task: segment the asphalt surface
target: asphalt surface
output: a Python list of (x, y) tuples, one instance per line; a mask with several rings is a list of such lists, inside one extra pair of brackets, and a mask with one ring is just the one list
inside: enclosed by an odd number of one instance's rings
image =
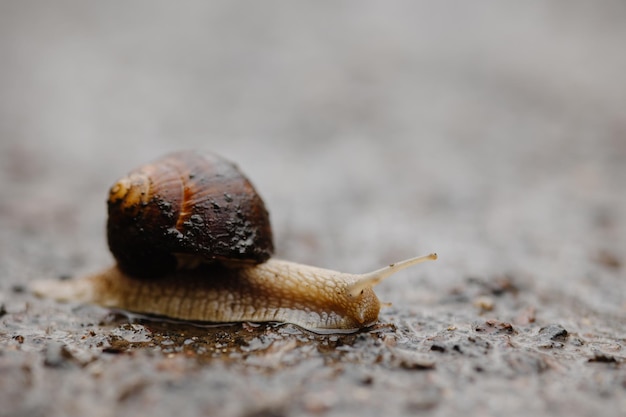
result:
[[(399, 415), (626, 416), (626, 67), (626, 8), (621, 1), (432, 4), (425, 2), (199, 2), (167, 3), (2, 1), (0, 9), (0, 416), (186, 416)], [(400, 273), (375, 289), (382, 300), (390, 302), (376, 327), (352, 335), (316, 335), (290, 325), (248, 323), (216, 326), (181, 323), (34, 297), (27, 289), (32, 280), (77, 278), (111, 265), (104, 234), (107, 188), (122, 174), (173, 149), (210, 149), (238, 163), (264, 197), (274, 229), (278, 257), (344, 271), (363, 272), (415, 255), (437, 251), (439, 260)]]

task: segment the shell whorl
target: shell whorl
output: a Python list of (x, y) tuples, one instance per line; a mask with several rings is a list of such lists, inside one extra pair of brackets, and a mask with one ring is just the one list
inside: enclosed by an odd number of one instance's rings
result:
[(235, 165), (213, 154), (187, 151), (168, 154), (162, 158), (138, 168), (114, 184), (109, 192), (107, 233), (109, 246), (121, 269), (134, 276), (153, 277), (163, 275), (176, 269), (182, 259), (193, 264), (218, 260), (229, 262), (260, 263), (265, 261), (273, 254), (273, 241), (268, 212), (262, 200), (250, 182)]

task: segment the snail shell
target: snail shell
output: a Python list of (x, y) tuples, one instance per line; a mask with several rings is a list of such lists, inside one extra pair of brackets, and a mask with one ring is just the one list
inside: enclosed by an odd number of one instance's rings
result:
[(232, 164), (213, 154), (186, 151), (170, 154), (152, 163), (140, 167), (121, 179), (111, 188), (108, 201), (109, 215), (107, 230), (109, 246), (118, 264), (86, 278), (64, 281), (38, 281), (31, 286), (35, 294), (67, 301), (72, 300), (186, 320), (214, 322), (289, 322), (317, 332), (348, 332), (372, 325), (377, 321), (381, 304), (373, 290), (374, 286), (397, 271), (424, 261), (437, 259), (436, 254), (405, 260), (366, 274), (349, 274), (271, 258), (273, 244), (268, 212), (248, 179)]
[(201, 262), (221, 261), (259, 263), (266, 261), (273, 252), (273, 241), (268, 212), (262, 200), (250, 182), (235, 165), (214, 154), (184, 151), (170, 154), (153, 162), (135, 169), (112, 186), (109, 194), (107, 232), (109, 247), (120, 268), (131, 275), (149, 277), (166, 274), (184, 266), (195, 266)]

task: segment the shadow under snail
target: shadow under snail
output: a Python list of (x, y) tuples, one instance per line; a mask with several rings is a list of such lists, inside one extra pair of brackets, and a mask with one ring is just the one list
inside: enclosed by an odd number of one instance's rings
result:
[(377, 320), (381, 305), (372, 287), (397, 271), (424, 261), (437, 259), (436, 254), (409, 259), (366, 274), (343, 273), (272, 258), (273, 241), (268, 212), (263, 202), (250, 182), (235, 165), (214, 154), (191, 151), (183, 151), (170, 154), (134, 170), (111, 186), (108, 202), (107, 236), (110, 249), (117, 262), (114, 266), (88, 277), (63, 281), (37, 281), (32, 288), (36, 294), (64, 301), (81, 301), (134, 312), (159, 315), (177, 319), (208, 322), (286, 322), (317, 332), (349, 332), (373, 325)]

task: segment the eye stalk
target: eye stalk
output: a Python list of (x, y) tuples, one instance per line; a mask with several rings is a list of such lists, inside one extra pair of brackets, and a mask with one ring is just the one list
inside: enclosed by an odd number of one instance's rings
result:
[(372, 287), (378, 284), (393, 274), (411, 266), (424, 262), (437, 259), (437, 253), (430, 253), (432, 254), (413, 258), (391, 264), (388, 266), (372, 272), (359, 275), (357, 275), (359, 279), (348, 287), (348, 292), (350, 296), (355, 297), (359, 295), (365, 288)]

